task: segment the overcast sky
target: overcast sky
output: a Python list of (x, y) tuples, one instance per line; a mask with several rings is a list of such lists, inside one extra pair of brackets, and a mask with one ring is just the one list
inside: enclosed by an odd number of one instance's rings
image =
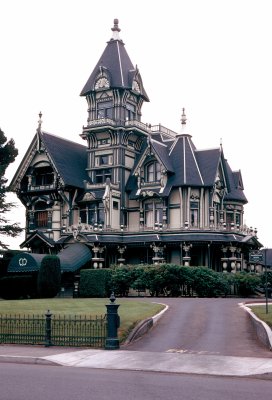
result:
[[(222, 141), (224, 154), (233, 170), (241, 170), (248, 203), (245, 208), (244, 222), (248, 225), (258, 229), (258, 238), (265, 247), (272, 247), (272, 238), (270, 234), (272, 185), (270, 164), (271, 158), (270, 139), (272, 131), (272, 67), (271, 44), (272, 36), (271, 1), (267, 0), (138, 0), (134, 2), (123, 0), (106, 0), (100, 1), (81, 0), (0, 0), (0, 126), (8, 138), (13, 138), (20, 152), (16, 160), (7, 170), (6, 178), (12, 178), (36, 131), (39, 111), (43, 113), (43, 130), (84, 144), (79, 135), (87, 119), (87, 101), (79, 95), (111, 36), (114, 17), (119, 19), (120, 35), (133, 64), (138, 66), (150, 101), (143, 106), (142, 122), (154, 124), (160, 123), (173, 130), (180, 131), (181, 108), (185, 106), (187, 117), (187, 128), (198, 150), (218, 147)], [(24, 224), (24, 209), (20, 206), (10, 217)], [(12, 248), (18, 248), (25, 236), (9, 241)]]

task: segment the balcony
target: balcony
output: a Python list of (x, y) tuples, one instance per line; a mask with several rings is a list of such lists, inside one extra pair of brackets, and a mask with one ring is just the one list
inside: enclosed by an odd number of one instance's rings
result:
[(202, 232), (218, 232), (235, 233), (244, 235), (249, 236), (257, 236), (257, 231), (244, 225), (245, 226), (237, 226), (235, 227), (231, 224), (216, 227), (214, 226), (199, 228), (201, 227), (187, 227), (187, 226), (175, 228), (171, 227), (167, 224), (157, 223), (153, 226), (140, 226), (136, 225), (127, 227), (127, 226), (120, 225), (120, 228), (116, 228), (106, 227), (102, 224), (97, 224), (91, 225), (83, 223), (77, 225), (73, 225), (63, 228), (63, 232), (66, 233), (72, 232), (76, 230), (81, 233), (86, 234), (91, 233), (98, 233), (105, 234), (110, 232), (121, 233), (140, 233), (144, 232), (157, 233), (169, 233)]

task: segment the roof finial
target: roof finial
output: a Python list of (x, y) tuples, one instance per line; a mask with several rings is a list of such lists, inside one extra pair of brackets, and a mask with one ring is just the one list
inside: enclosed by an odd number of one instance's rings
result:
[(114, 27), (110, 29), (113, 31), (113, 35), (112, 39), (116, 40), (120, 40), (119, 33), (121, 30), (118, 25), (119, 24), (119, 20), (118, 19), (114, 19)]
[(182, 108), (182, 109), (181, 124), (184, 125), (186, 125), (186, 120), (187, 120), (185, 112), (185, 108)]
[(42, 122), (43, 122), (41, 118), (42, 118), (42, 114), (40, 111), (39, 115), (38, 126), (37, 131), (40, 132), (41, 132), (41, 128)]

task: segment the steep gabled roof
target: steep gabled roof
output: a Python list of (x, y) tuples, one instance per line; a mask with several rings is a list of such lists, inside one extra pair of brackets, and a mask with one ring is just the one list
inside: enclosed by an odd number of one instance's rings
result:
[(118, 20), (115, 20), (112, 30), (114, 34), (113, 38), (107, 42), (107, 45), (99, 60), (89, 78), (81, 92), (80, 96), (85, 96), (94, 91), (95, 81), (98, 75), (102, 71), (104, 71), (110, 79), (110, 88), (117, 88), (132, 89), (132, 85), (134, 77), (138, 76), (138, 80), (141, 82), (140, 93), (145, 101), (149, 101), (148, 97), (143, 87), (140, 75), (138, 69), (134, 67), (125, 48), (124, 42), (119, 37), (120, 28), (118, 26)]
[(84, 180), (90, 180), (86, 171), (87, 163), (87, 150), (85, 146), (43, 131), (38, 130), (32, 141), (11, 182), (10, 186), (12, 190), (16, 190), (16, 185), (18, 181), (20, 181), (25, 174), (34, 157), (35, 150), (38, 151), (43, 147), (57, 172), (63, 180), (64, 185), (69, 186), (73, 186), (77, 188), (84, 188)]
[(230, 167), (227, 161), (225, 159), (226, 165), (226, 169), (230, 187), (229, 188), (229, 192), (225, 195), (225, 200), (232, 201), (236, 201), (234, 200), (240, 201), (246, 204), (248, 202), (246, 197), (243, 191), (243, 187), (240, 183), (242, 182), (241, 173), (242, 172), (238, 171), (233, 172)]
[(44, 145), (59, 174), (64, 181), (65, 185), (78, 187), (79, 188), (84, 188), (84, 180), (89, 180), (86, 170), (87, 164), (87, 151), (85, 146), (71, 141), (45, 132), (41, 132), (41, 138)]
[(175, 173), (169, 180), (169, 184), (173, 186), (204, 186), (204, 181), (202, 176), (202, 172), (199, 167), (197, 160), (195, 156), (195, 147), (191, 140), (191, 135), (178, 135), (176, 140), (172, 146), (169, 153)]
[(220, 156), (221, 153), (219, 148), (214, 148), (216, 149), (201, 150), (196, 151), (195, 154), (199, 167), (201, 171), (205, 186), (213, 186), (218, 168)]
[(162, 163), (165, 167), (168, 172), (174, 172), (174, 168), (170, 157), (169, 156), (169, 151), (168, 147), (164, 144), (158, 141), (152, 139), (150, 140), (152, 149)]

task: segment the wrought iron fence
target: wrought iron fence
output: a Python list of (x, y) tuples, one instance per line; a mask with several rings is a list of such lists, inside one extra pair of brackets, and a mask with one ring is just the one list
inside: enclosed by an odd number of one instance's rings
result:
[(44, 316), (32, 315), (0, 315), (0, 343), (13, 344), (30, 344), (35, 345), (42, 344), (46, 346), (56, 345), (59, 346), (66, 346), (104, 348), (107, 336), (107, 317), (106, 316), (58, 316), (52, 315), (49, 310)]

